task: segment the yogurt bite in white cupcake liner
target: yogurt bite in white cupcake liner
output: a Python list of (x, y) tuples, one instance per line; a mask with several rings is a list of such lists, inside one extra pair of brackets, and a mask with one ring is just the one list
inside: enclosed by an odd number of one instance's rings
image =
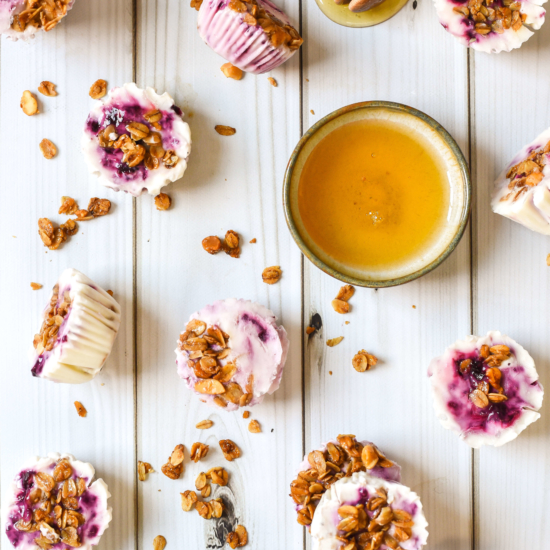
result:
[(101, 370), (111, 351), (120, 326), (121, 310), (115, 299), (86, 276), (75, 269), (67, 269), (62, 274), (52, 291), (51, 298), (42, 315), (40, 332), (35, 335), (31, 355), (33, 376), (56, 382), (79, 384), (93, 379)]
[(112, 508), (107, 505), (110, 494), (106, 484), (101, 478), (94, 481), (95, 471), (91, 464), (79, 461), (69, 454), (53, 453), (44, 458), (35, 457), (18, 473), (11, 487), (6, 487), (2, 509), (2, 520), (3, 528), (11, 544), (18, 550), (66, 550), (77, 547), (83, 550), (89, 550), (98, 544), (101, 537), (112, 519)]
[(81, 144), (82, 150), (90, 172), (98, 177), (99, 183), (116, 191), (124, 191), (136, 197), (146, 191), (150, 194), (157, 195), (164, 186), (181, 178), (186, 170), (191, 148), (191, 135), (189, 125), (183, 121), (183, 113), (167, 92), (159, 96), (153, 88), (140, 89), (132, 82), (121, 87), (112, 89), (107, 96), (98, 102), (88, 117)]
[(276, 318), (270, 310), (254, 302), (240, 299), (226, 299), (209, 305), (192, 315), (185, 331), (181, 334), (176, 351), (176, 361), (178, 374), (185, 382), (188, 388), (195, 392), (203, 402), (232, 412), (240, 407), (257, 405), (263, 401), (265, 395), (274, 393), (279, 387), (289, 347), (288, 337), (284, 328), (276, 325)]
[(401, 468), (398, 464), (387, 459), (380, 449), (372, 443), (367, 441), (358, 442), (354, 435), (339, 435), (336, 439), (323, 444), (320, 448), (309, 453), (299, 466), (297, 477), (290, 485), (290, 496), (293, 500), (297, 515), (297, 520), (299, 524), (310, 528), (317, 506), (324, 493), (336, 482), (357, 472), (367, 472), (370, 476), (378, 477), (387, 481), (399, 482), (401, 478)]
[(516, 438), (527, 426), (540, 418), (538, 411), (542, 406), (543, 390), (532, 358), (524, 348), (509, 337), (493, 330), (483, 337), (472, 336), (456, 342), (448, 348), (443, 355), (434, 359), (429, 368), (435, 413), (444, 427), (458, 433), (463, 440), (473, 448), (478, 448), (484, 445), (500, 446)]
[(289, 59), (300, 47), (303, 41), (285, 13), (268, 0), (203, 0), (199, 11), (198, 22), (198, 30), (201, 37), (215, 52), (241, 70), (255, 74), (261, 74), (274, 69)]
[(66, 16), (69, 10), (73, 7), (75, 0), (56, 0), (56, 2), (45, 0), (0, 0), (0, 34), (1, 34), (13, 40), (21, 39), (26, 40), (34, 38), (36, 34), (42, 31), (50, 31)]
[(335, 482), (325, 493), (317, 508), (311, 528), (313, 550), (348, 550), (362, 548), (386, 550), (419, 550), (426, 545), (428, 536), (427, 523), (420, 498), (409, 488), (399, 483), (391, 482), (372, 476), (365, 472), (359, 472)]

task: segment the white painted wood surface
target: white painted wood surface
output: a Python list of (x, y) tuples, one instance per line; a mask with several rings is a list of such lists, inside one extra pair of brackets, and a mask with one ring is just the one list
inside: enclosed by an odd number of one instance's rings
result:
[[(421, 495), (430, 525), (429, 549), (440, 550), (544, 548), (547, 539), (549, 419), (545, 416), (506, 448), (473, 452), (440, 426), (433, 413), (426, 372), (430, 359), (459, 337), (498, 328), (521, 341), (535, 356), (543, 384), (548, 382), (548, 292), (545, 239), (491, 213), (488, 199), (494, 176), (517, 150), (550, 124), (550, 78), (546, 69), (550, 28), (544, 28), (519, 51), (498, 56), (468, 53), (439, 26), (431, 1), (423, 0), (414, 9), (412, 1), (389, 22), (373, 29), (355, 30), (337, 27), (322, 15), (312, 0), (278, 2), (296, 23), (301, 20), (305, 44), (302, 52), (272, 74), (280, 85), (274, 89), (264, 76), (247, 75), (239, 82), (225, 79), (219, 69), (223, 61), (203, 44), (196, 31), (196, 13), (184, 0), (79, 0), (69, 17), (55, 31), (28, 44), (0, 41), (0, 182), (5, 193), (0, 204), (0, 299), (4, 353), (0, 391), (0, 490), (4, 490), (28, 456), (66, 450), (94, 464), (113, 492), (114, 519), (99, 548), (151, 548), (154, 536), (164, 534), (170, 547), (217, 549), (231, 521), (243, 522), (250, 534), (249, 548), (270, 550), (309, 547), (309, 537), (296, 522), (287, 488), (304, 452), (343, 432), (374, 441), (403, 467), (403, 481)], [(286, 162), (302, 131), (339, 106), (372, 98), (397, 101), (419, 108), (443, 124), (472, 158), (475, 200), (472, 226), (453, 255), (438, 269), (416, 283), (380, 291), (357, 289), (349, 316), (338, 316), (329, 305), (340, 285), (302, 259), (287, 230), (281, 204), (281, 186)], [(116, 86), (131, 80), (173, 94), (192, 128), (193, 150), (186, 177), (167, 189), (174, 202), (169, 212), (157, 212), (149, 195), (134, 199), (101, 188), (88, 175), (79, 151), (79, 138), (90, 104), (88, 88), (99, 77)], [(213, 300), (234, 296), (256, 300), (273, 309), (290, 334), (291, 350), (281, 388), (250, 412), (262, 424), (263, 434), (250, 434), (240, 413), (227, 414), (204, 406), (182, 386), (174, 367), (176, 341), (190, 314)], [(123, 325), (113, 353), (101, 377), (84, 386), (64, 387), (31, 378), (26, 355), (51, 286), (65, 267), (76, 267), (113, 292), (123, 307)], [(36, 233), (39, 216), (62, 220), (57, 214), (61, 195), (75, 196), (84, 206), (92, 195), (109, 198), (115, 205), (111, 216), (81, 224), (81, 232), (60, 250), (46, 253)], [(209, 522), (181, 511), (179, 493), (192, 488), (198, 472), (215, 465), (227, 466), (231, 482), (222, 495), (236, 507), (222, 522)], [(177, 442), (189, 448), (197, 440), (211, 445), (207, 461), (196, 465), (187, 460), (183, 479), (175, 483), (159, 472)], [(229, 228), (241, 233), (244, 243), (241, 259), (207, 255), (199, 244), (207, 234), (223, 235)], [(28, 119), (17, 106), (23, 89), (35, 91), (41, 79), (56, 82), (60, 96), (40, 99), (42, 114)], [(351, 368), (351, 356), (363, 347), (381, 359), (375, 370), (360, 375)], [(226, 464), (217, 443), (220, 438), (232, 438), (244, 452), (239, 460)], [(283, 267), (282, 282), (270, 287), (261, 282), (261, 272), (269, 264)], [(59, 156), (50, 162), (42, 158), (37, 144), (46, 136), (59, 146)], [(136, 460), (151, 462), (157, 471), (144, 484), (136, 480)], [(313, 313), (321, 314), (323, 330), (308, 340), (303, 331)], [(237, 135), (223, 138), (213, 131), (216, 123), (236, 127)], [(80, 399), (90, 412), (87, 419), (78, 418), (72, 405)], [(194, 425), (206, 417), (214, 420), (214, 428), (201, 432)], [(339, 335), (346, 338), (337, 348), (326, 348), (325, 340)], [(43, 291), (30, 291), (31, 280), (45, 285)], [(2, 549), (10, 546), (2, 533)]]

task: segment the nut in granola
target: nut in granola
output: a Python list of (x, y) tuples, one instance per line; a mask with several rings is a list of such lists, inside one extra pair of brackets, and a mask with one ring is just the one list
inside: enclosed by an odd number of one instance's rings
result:
[(241, 452), (238, 446), (231, 440), (227, 439), (228, 440), (219, 440), (219, 444), (222, 451), (226, 460), (231, 461), (241, 456)]

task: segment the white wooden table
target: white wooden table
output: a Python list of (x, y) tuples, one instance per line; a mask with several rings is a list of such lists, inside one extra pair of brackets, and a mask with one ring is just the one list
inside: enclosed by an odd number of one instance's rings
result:
[[(550, 273), (545, 261), (550, 248), (545, 238), (491, 213), (489, 199), (494, 176), (518, 149), (550, 124), (550, 22), (517, 52), (492, 56), (467, 51), (441, 28), (430, 0), (411, 1), (395, 18), (376, 28), (356, 30), (339, 27), (325, 18), (312, 0), (278, 0), (296, 23), (300, 21), (305, 43), (300, 55), (272, 73), (280, 85), (274, 89), (263, 76), (228, 81), (219, 70), (223, 61), (204, 44), (196, 31), (196, 13), (186, 0), (78, 0), (70, 16), (54, 31), (27, 44), (1, 41), (0, 84), (0, 304), (2, 313), (0, 407), (1, 490), (5, 490), (21, 464), (31, 456), (64, 450), (92, 463), (111, 489), (114, 518), (99, 547), (104, 550), (151, 549), (154, 536), (164, 534), (169, 548), (219, 549), (221, 533), (234, 518), (248, 527), (251, 550), (309, 548), (309, 537), (297, 523), (288, 495), (289, 484), (304, 453), (342, 432), (374, 441), (403, 466), (403, 481), (421, 495), (430, 527), (429, 548), (440, 550), (541, 550), (548, 547), (550, 416), (544, 407), (542, 418), (506, 448), (472, 451), (438, 423), (434, 415), (426, 372), (430, 359), (459, 337), (498, 328), (523, 344), (535, 357), (543, 385), (549, 383)], [(352, 300), (353, 312), (344, 318), (333, 312), (330, 303), (340, 285), (303, 259), (286, 228), (280, 191), (286, 162), (301, 133), (321, 117), (341, 106), (372, 98), (402, 102), (424, 111), (448, 128), (470, 160), (475, 191), (472, 223), (456, 251), (441, 267), (417, 282), (379, 291), (359, 289)], [(78, 144), (89, 107), (88, 87), (100, 77), (112, 87), (131, 81), (173, 94), (192, 128), (193, 149), (186, 177), (167, 189), (174, 202), (169, 212), (157, 212), (149, 195), (137, 199), (102, 188), (88, 174)], [(229, 414), (208, 408), (183, 387), (174, 367), (176, 340), (191, 313), (214, 300), (233, 296), (256, 300), (273, 309), (290, 334), (291, 350), (281, 388), (251, 412), (264, 428), (260, 435), (250, 434), (240, 413)], [(114, 292), (123, 309), (123, 327), (107, 366), (98, 378), (83, 386), (57, 385), (31, 377), (27, 356), (40, 313), (61, 270), (74, 266)], [(38, 217), (62, 218), (56, 214), (62, 195), (70, 195), (85, 205), (91, 196), (107, 197), (115, 204), (110, 216), (81, 224), (81, 232), (60, 250), (47, 252), (36, 233)], [(224, 492), (235, 508), (220, 524), (181, 511), (179, 493), (192, 488), (200, 470), (225, 464), (232, 479)], [(176, 483), (158, 472), (138, 483), (136, 460), (149, 461), (158, 471), (176, 444), (201, 440), (212, 446), (206, 463), (187, 463), (184, 477)], [(205, 254), (200, 240), (230, 229), (240, 232), (245, 243), (241, 259)], [(22, 90), (35, 90), (43, 79), (58, 84), (58, 98), (40, 98), (41, 115), (27, 118), (18, 107)], [(351, 368), (351, 356), (363, 347), (382, 359), (374, 370), (360, 375)], [(226, 464), (216, 443), (229, 436), (243, 449), (242, 459)], [(272, 287), (261, 282), (263, 268), (280, 264), (285, 276)], [(37, 145), (46, 136), (60, 147), (57, 159), (46, 161)], [(323, 329), (307, 343), (303, 330), (315, 312), (322, 316)], [(216, 123), (236, 127), (235, 137), (221, 137), (213, 130)], [(72, 403), (78, 399), (88, 408), (88, 418), (78, 418)], [(196, 422), (211, 417), (216, 425), (209, 431), (195, 430)], [(326, 348), (325, 339), (342, 335), (346, 338), (337, 348)], [(45, 289), (32, 292), (30, 281), (42, 283)], [(2, 549), (12, 548), (2, 533)]]

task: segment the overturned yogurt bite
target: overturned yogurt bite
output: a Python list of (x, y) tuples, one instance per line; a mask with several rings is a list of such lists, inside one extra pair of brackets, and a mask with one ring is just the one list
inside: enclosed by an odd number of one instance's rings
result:
[(34, 337), (32, 353), (32, 375), (56, 382), (77, 384), (89, 381), (100, 372), (111, 351), (119, 329), (121, 313), (120, 307), (114, 298), (87, 277), (75, 269), (66, 269), (52, 290), (50, 301), (43, 311), (40, 330)]
[(105, 483), (101, 478), (94, 481), (95, 470), (91, 464), (79, 461), (69, 454), (52, 453), (45, 458), (35, 458), (20, 471), (6, 494), (2, 510), (4, 528), (7, 536), (12, 545), (19, 550), (36, 550), (37, 546), (43, 550), (65, 550), (78, 547), (83, 550), (89, 550), (97, 544), (112, 519), (112, 509), (108, 505), (108, 500), (111, 496)]
[(270, 310), (251, 301), (232, 299), (214, 302), (192, 315), (185, 331), (181, 334), (176, 351), (177, 372), (189, 388), (199, 395), (202, 401), (231, 412), (243, 406), (253, 406), (262, 402), (265, 394), (271, 394), (279, 388), (288, 351), (289, 343), (285, 329), (276, 325), (276, 318)]
[(158, 95), (153, 88), (139, 89), (133, 82), (118, 88), (112, 89), (106, 97), (97, 103), (88, 117), (82, 141), (82, 150), (91, 173), (97, 175), (101, 184), (116, 191), (124, 191), (134, 196), (138, 196), (145, 191), (156, 196), (164, 186), (181, 178), (185, 172), (191, 148), (191, 138), (189, 126), (183, 119), (183, 113), (168, 94)]
[(550, 236), (550, 128), (538, 136), (535, 140), (521, 149), (498, 177), (495, 183), (495, 188), (492, 200), (492, 208), (494, 212), (519, 223), (532, 230)]
[(498, 53), (518, 48), (534, 34), (533, 30), (540, 29), (545, 19), (545, 10), (541, 7), (547, 0), (518, 1), (504, 0), (433, 0), (442, 26), (459, 40), (463, 45), (471, 47), (476, 50), (491, 53)]
[(299, 48), (303, 41), (285, 13), (268, 0), (203, 0), (198, 17), (198, 28), (200, 36), (214, 51), (232, 64), (244, 71), (256, 74), (261, 74), (272, 70), (288, 60)]
[(401, 478), (401, 466), (387, 459), (377, 446), (368, 441), (358, 442), (354, 435), (339, 435), (337, 439), (324, 444), (320, 448), (309, 453), (299, 467), (297, 477), (290, 485), (290, 495), (295, 505), (298, 523), (304, 526), (310, 526), (318, 504), (323, 495), (334, 483), (343, 478), (352, 476), (355, 472), (366, 472), (371, 475), (388, 481), (399, 482)]
[(361, 549), (392, 550), (417, 550), (425, 546), (428, 538), (427, 523), (420, 500), (417, 494), (407, 487), (399, 483), (386, 481), (363, 472), (358, 472), (349, 477), (342, 478), (331, 486), (323, 496), (317, 508), (311, 528), (314, 550), (357, 550)]
[(429, 368), (435, 411), (443, 426), (458, 433), (465, 442), (476, 449), (484, 445), (500, 446), (514, 439), (530, 424), (540, 417), (539, 411), (543, 400), (543, 388), (539, 382), (533, 359), (525, 349), (509, 337), (494, 330), (483, 337), (471, 336), (450, 346), (442, 356), (434, 359)]
[(21, 39), (26, 40), (35, 37), (36, 33), (43, 31), (47, 32), (51, 30), (66, 16), (68, 11), (72, 8), (75, 0), (24, 0), (0, 0), (0, 33), (13, 40)]

